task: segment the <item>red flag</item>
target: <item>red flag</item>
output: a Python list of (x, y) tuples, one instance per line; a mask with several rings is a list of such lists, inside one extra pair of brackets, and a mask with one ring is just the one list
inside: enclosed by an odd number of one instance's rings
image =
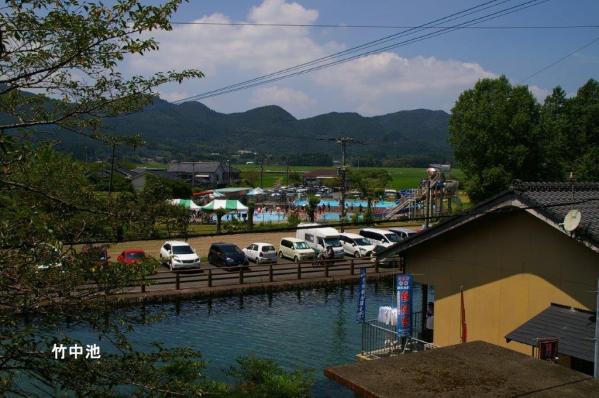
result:
[(463, 343), (467, 342), (467, 334), (466, 315), (464, 302), (463, 287), (461, 287), (460, 295), (461, 303), (461, 342)]

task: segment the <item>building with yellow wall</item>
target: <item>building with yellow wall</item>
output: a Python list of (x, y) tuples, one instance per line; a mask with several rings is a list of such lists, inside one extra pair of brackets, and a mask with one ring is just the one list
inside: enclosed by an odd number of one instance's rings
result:
[[(599, 183), (578, 183), (573, 185), (557, 183), (520, 183), (513, 190), (486, 201), (465, 214), (448, 220), (388, 250), (385, 255), (402, 255), (406, 273), (413, 273), (418, 282), (435, 287), (434, 343), (440, 347), (460, 343), (464, 318), (467, 332), (467, 341), (481, 340), (518, 351), (531, 354), (531, 347), (517, 342), (507, 342), (505, 336), (554, 303), (595, 311), (597, 280), (599, 276)], [(571, 233), (564, 230), (562, 224), (565, 214), (572, 209), (580, 210), (582, 219), (577, 229)], [(463, 295), (464, 316), (462, 312), (461, 291)]]

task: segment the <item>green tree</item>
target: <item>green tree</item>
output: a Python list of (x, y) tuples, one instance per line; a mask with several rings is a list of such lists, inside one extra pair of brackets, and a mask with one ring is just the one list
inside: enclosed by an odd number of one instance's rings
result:
[(307, 214), (310, 221), (310, 222), (314, 222), (315, 220), (315, 215), (317, 207), (320, 202), (320, 198), (316, 196), (311, 195), (308, 199), (307, 209)]
[(566, 176), (572, 170), (578, 180), (597, 180), (599, 175), (599, 83), (595, 80), (591, 79), (577, 91), (577, 95), (567, 100), (565, 110), (567, 117), (567, 127), (564, 132), (559, 124), (555, 130), (549, 130), (548, 134), (560, 137), (558, 145), (554, 145), (556, 157), (561, 160), (562, 176)]
[(376, 196), (382, 192), (384, 193), (384, 188), (392, 179), (389, 173), (383, 169), (352, 169), (349, 174), (349, 179), (351, 182), (352, 186), (359, 190), (362, 196), (367, 199), (367, 214), (372, 214), (372, 201)]
[(526, 86), (512, 86), (504, 75), (496, 79), (481, 79), (473, 88), (462, 93), (453, 108), (449, 123), (450, 140), (457, 161), (466, 178), (465, 185), (466, 190), (473, 201), (479, 201), (507, 189), (513, 179), (536, 180), (543, 175), (538, 129), (536, 128), (539, 118), (539, 105)]
[(305, 398), (311, 397), (311, 386), (313, 382), (313, 377), (312, 373), (304, 370), (299, 370), (291, 372), (287, 372), (273, 361), (261, 359), (251, 356), (246, 356), (237, 359), (237, 365), (230, 368), (226, 373), (235, 379), (233, 386), (227, 391), (225, 395), (232, 398)]

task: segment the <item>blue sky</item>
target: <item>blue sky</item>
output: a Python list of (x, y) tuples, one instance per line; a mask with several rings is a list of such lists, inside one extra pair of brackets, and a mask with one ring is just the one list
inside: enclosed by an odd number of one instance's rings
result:
[[(599, 36), (599, 28), (580, 29), (506, 30), (463, 30), (391, 50), (317, 72), (201, 101), (217, 111), (235, 112), (270, 104), (280, 105), (299, 118), (332, 111), (357, 112), (366, 115), (382, 114), (404, 109), (425, 108), (450, 110), (460, 92), (473, 86), (479, 78), (504, 74), (513, 82), (517, 82)], [(154, 34), (161, 43), (160, 51), (150, 56), (125, 60), (123, 68), (130, 73), (147, 74), (164, 69), (198, 68), (206, 73), (206, 77), (197, 81), (161, 87), (160, 92), (165, 99), (174, 100), (236, 83), (360, 44), (399, 31), (390, 29), (357, 29), (197, 26), (178, 26), (171, 32)], [(385, 25), (417, 25), (478, 4), (484, 1), (448, 0), (389, 1), (308, 0), (288, 1), (282, 0), (238, 1), (192, 0), (182, 6), (173, 20), (184, 21), (240, 22), (312, 24)], [(599, 0), (551, 0), (534, 7), (487, 22), (480, 26), (599, 25)], [(525, 82), (540, 100), (558, 84), (571, 94), (589, 78), (599, 79), (599, 41), (548, 70)], [(500, 7), (516, 5), (527, 0), (510, 0)]]

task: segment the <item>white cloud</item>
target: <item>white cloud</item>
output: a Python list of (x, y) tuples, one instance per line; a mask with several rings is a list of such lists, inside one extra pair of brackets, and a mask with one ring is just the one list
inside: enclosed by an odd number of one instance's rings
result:
[[(383, 52), (299, 77), (278, 81), (275, 86), (265, 86), (209, 99), (206, 104), (222, 112), (242, 111), (257, 105), (277, 104), (300, 118), (330, 111), (355, 111), (368, 115), (422, 107), (449, 110), (461, 92), (473, 86), (480, 78), (497, 76), (476, 63), (457, 60), (418, 56), (409, 58), (393, 52)], [(206, 74), (206, 78), (193, 82), (185, 82), (183, 86), (167, 85), (159, 90), (166, 100), (174, 100), (233, 84), (321, 57), (346, 48), (343, 44), (324, 39), (309, 28), (290, 27), (177, 25), (171, 32), (151, 32), (160, 43), (160, 51), (141, 57), (134, 57), (125, 62), (131, 73), (148, 73), (175, 69), (198, 68)], [(279, 23), (308, 24), (317, 22), (319, 14), (317, 10), (304, 7), (300, 3), (281, 0), (266, 0), (249, 9), (245, 21), (260, 23)], [(198, 18), (198, 22), (237, 22), (220, 12)], [(530, 88), (538, 97), (544, 95), (544, 90), (535, 86)]]
[(535, 85), (529, 85), (528, 87), (530, 91), (536, 98), (540, 103), (544, 102), (545, 98), (551, 94), (551, 91), (549, 90), (544, 89)]
[(273, 86), (271, 87), (262, 87), (256, 90), (249, 101), (252, 105), (259, 106), (270, 105), (275, 104), (287, 109), (305, 110), (315, 105), (316, 101), (305, 93), (301, 91), (286, 87)]
[[(132, 66), (138, 71), (151, 72), (163, 70), (189, 68), (193, 67), (201, 69), (209, 79), (222, 74), (223, 67), (234, 67), (238, 72), (267, 73), (313, 59), (324, 55), (341, 46), (332, 42), (320, 44), (310, 38), (308, 28), (283, 27), (183, 25), (174, 27), (171, 32), (160, 32), (151, 34), (160, 42), (160, 51), (131, 59)], [(314, 22), (318, 16), (317, 10), (307, 9), (296, 3), (286, 3), (282, 0), (265, 0), (262, 4), (251, 9), (247, 18), (249, 22), (264, 23), (275, 22), (301, 24)], [(194, 20), (198, 22), (229, 23), (235, 22), (219, 12)]]
[(338, 67), (317, 73), (314, 78), (321, 84), (343, 92), (363, 113), (368, 114), (395, 110), (385, 108), (384, 103), (402, 98), (411, 97), (415, 99), (436, 96), (451, 96), (454, 100), (462, 90), (472, 87), (480, 78), (495, 77), (494, 73), (484, 70), (479, 64), (462, 62), (453, 60), (440, 60), (434, 57), (423, 57), (405, 58), (391, 52), (385, 52), (364, 57)]

